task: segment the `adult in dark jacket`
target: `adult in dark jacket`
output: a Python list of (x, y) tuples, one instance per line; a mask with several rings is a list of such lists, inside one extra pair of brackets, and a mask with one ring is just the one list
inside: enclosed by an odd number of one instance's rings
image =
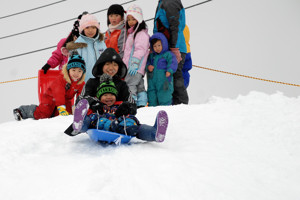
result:
[(174, 105), (183, 103), (187, 105), (189, 100), (188, 96), (187, 91), (184, 85), (184, 80), (182, 74), (182, 70), (185, 59), (185, 56), (187, 52), (187, 49), (184, 36), (183, 31), (185, 27), (185, 11), (183, 6), (180, 0), (159, 0), (155, 15), (154, 24), (154, 28), (153, 33), (162, 32), (167, 38), (169, 43), (169, 47), (171, 51), (175, 54), (178, 62), (178, 66), (177, 70), (174, 74), (174, 82), (173, 103)]
[[(118, 94), (117, 101), (127, 101), (131, 103), (135, 103), (129, 91), (129, 89), (125, 81), (121, 80), (126, 76), (127, 72), (127, 68), (125, 64), (123, 62), (119, 54), (112, 48), (107, 48), (101, 55), (95, 64), (92, 70), (92, 73), (95, 78), (90, 78), (87, 82), (79, 98), (80, 101), (83, 98), (87, 99), (92, 107), (94, 103), (93, 100), (95, 96), (96, 98), (97, 88), (100, 84), (100, 76), (105, 73), (110, 75), (113, 79), (113, 81), (118, 91)], [(114, 62), (118, 64), (119, 65), (113, 66), (114, 65), (108, 66), (104, 64), (108, 62)]]

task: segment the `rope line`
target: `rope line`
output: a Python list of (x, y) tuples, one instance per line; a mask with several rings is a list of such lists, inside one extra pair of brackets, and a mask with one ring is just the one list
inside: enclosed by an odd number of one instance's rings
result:
[(46, 7), (56, 4), (66, 1), (67, 0), (63, 0), (56, 2), (52, 3), (42, 6), (38, 7), (23, 11), (8, 15), (1, 17), (0, 18), (1, 19), (7, 18), (13, 16), (21, 14), (35, 10), (36, 10)]
[(228, 74), (236, 76), (240, 76), (241, 77), (253, 79), (258, 80), (269, 82), (281, 84), (293, 86), (300, 87), (300, 85), (298, 84), (288, 83), (279, 81), (275, 81), (267, 79), (259, 78), (251, 76), (240, 74), (219, 70), (214, 69), (205, 67), (194, 65), (192, 66), (203, 69), (212, 71), (217, 72)]
[[(78, 17), (66, 20), (52, 24), (48, 25), (33, 29), (17, 33), (1, 37), (0, 38), (1, 39), (3, 39), (19, 35), (35, 31), (46, 28), (57, 25), (71, 21), (78, 19), (76, 18)], [(94, 14), (108, 10), (108, 8), (100, 10), (99, 11), (91, 12), (91, 14)], [(137, 0), (130, 0), (132, 1), (128, 1), (121, 4), (119, 5), (122, 5), (130, 3), (135, 1)]]
[[(287, 85), (291, 86), (300, 87), (300, 85), (298, 84), (288, 83), (279, 81), (275, 81), (267, 79), (259, 78), (251, 76), (240, 74), (229, 72), (224, 71), (211, 68), (205, 67), (194, 65), (192, 66), (198, 68), (199, 68), (211, 71), (227, 74), (241, 77), (253, 79), (263, 81), (275, 83), (280, 84)], [(0, 84), (2, 84), (14, 82), (26, 80), (38, 78), (37, 75), (36, 77), (32, 77), (19, 79), (8, 81), (0, 82)]]
[(2, 84), (14, 82), (22, 81), (32, 79), (38, 78), (36, 75), (35, 77), (31, 77), (19, 79), (7, 81), (0, 82), (0, 84)]

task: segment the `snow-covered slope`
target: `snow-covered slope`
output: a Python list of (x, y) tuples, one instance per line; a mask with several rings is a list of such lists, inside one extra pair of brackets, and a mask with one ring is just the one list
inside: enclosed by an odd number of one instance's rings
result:
[(299, 199), (300, 171), (300, 98), (289, 98), (280, 93), (269, 95), (263, 93), (253, 92), (233, 100), (213, 97), (207, 104), (146, 108), (138, 109), (138, 117), (142, 123), (153, 124), (156, 113), (162, 108), (169, 113), (169, 127), (165, 143), (148, 143), (136, 140), (137, 144), (105, 147), (90, 141), (86, 134), (82, 134), (75, 137), (66, 136), (63, 132), (72, 121), (72, 116), (40, 120), (26, 120), (19, 122), (8, 122), (0, 124), (0, 199), (29, 200), (52, 199), (115, 199), (129, 200), (136, 199), (179, 199), (217, 199), (228, 200), (235, 199), (252, 200), (281, 199), (295, 200)]

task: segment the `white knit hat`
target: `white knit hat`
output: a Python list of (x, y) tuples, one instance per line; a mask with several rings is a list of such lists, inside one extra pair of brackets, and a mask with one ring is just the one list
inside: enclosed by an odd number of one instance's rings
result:
[(139, 23), (141, 23), (143, 20), (143, 14), (142, 9), (138, 6), (134, 4), (135, 5), (132, 5), (128, 8), (126, 12), (127, 16), (130, 15), (134, 17), (138, 22)]
[(93, 26), (97, 27), (99, 31), (100, 29), (100, 25), (97, 19), (94, 15), (90, 14), (85, 14), (87, 15), (83, 15), (80, 21), (79, 31), (81, 34), (83, 30), (88, 27)]

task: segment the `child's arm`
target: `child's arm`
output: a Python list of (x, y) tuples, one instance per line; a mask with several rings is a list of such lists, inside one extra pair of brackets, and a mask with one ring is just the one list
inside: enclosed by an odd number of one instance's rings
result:
[(167, 61), (167, 72), (171, 73), (170, 74), (170, 75), (174, 73), (174, 71), (175, 73), (178, 67), (178, 63), (175, 55), (170, 51), (169, 51), (165, 53), (164, 56)]
[(154, 54), (150, 53), (147, 60), (146, 67), (146, 71), (148, 72), (152, 72), (154, 70), (153, 61), (153, 55)]
[(149, 41), (149, 34), (142, 30), (136, 34), (136, 36), (134, 40), (134, 51), (131, 60), (131, 62), (128, 67), (129, 68), (128, 72), (130, 75), (134, 75), (138, 72), (137, 71), (141, 69), (143, 71), (145, 70), (145, 66), (143, 66), (141, 62), (142, 62), (143, 59), (148, 59), (145, 57), (147, 57), (149, 49), (150, 44)]
[(63, 60), (63, 55), (61, 51), (61, 49), (66, 40), (66, 38), (62, 38), (64, 39), (61, 39), (57, 45), (57, 49), (56, 50), (52, 52), (52, 56), (48, 59), (47, 64), (48, 64), (52, 67), (50, 68), (54, 68), (59, 65), (60, 65)]

